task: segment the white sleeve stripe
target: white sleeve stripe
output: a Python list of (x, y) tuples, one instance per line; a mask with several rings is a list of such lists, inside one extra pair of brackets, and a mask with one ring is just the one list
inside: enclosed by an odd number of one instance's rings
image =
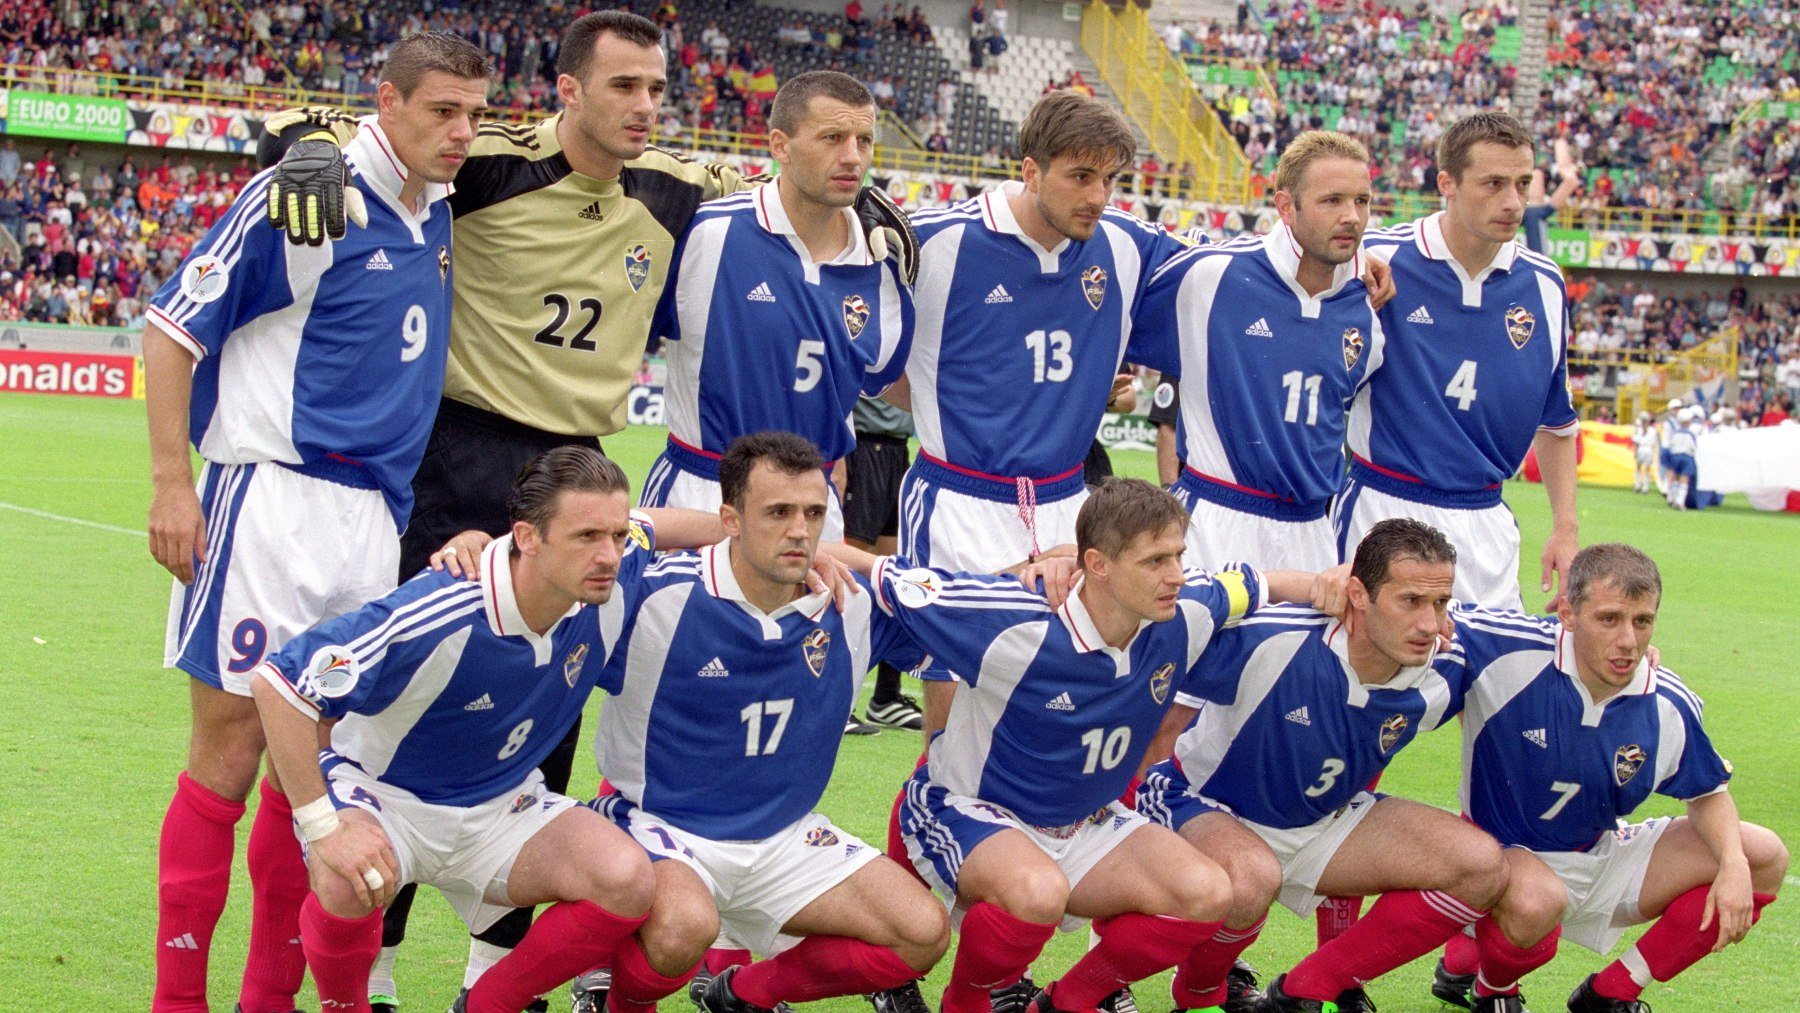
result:
[(163, 331), (191, 354), (197, 361), (206, 358), (207, 351), (186, 328), (167, 315), (160, 307), (151, 306), (146, 309), (146, 318)]
[(252, 678), (259, 678), (276, 690), (292, 706), (315, 722), (319, 720), (321, 715), (319, 709), (309, 701), (300, 696), (272, 664), (265, 662), (257, 667), (252, 674)]
[(379, 648), (382, 642), (392, 639), (399, 631), (429, 620), (440, 610), (445, 608), (458, 609), (481, 606), (483, 602), (483, 586), (472, 582), (460, 582), (446, 587), (395, 610), (378, 625), (360, 634), (345, 646), (361, 660), (363, 655)]
[(1035, 606), (1029, 604), (1014, 602), (974, 601), (955, 601), (940, 597), (935, 604), (948, 608), (974, 610), (1018, 611), (1042, 613), (1047, 614), (1051, 612), (1048, 606), (1039, 601)]
[[(215, 256), (222, 261), (228, 278), (242, 251), (243, 240), (249, 229), (257, 227), (270, 227), (265, 219), (268, 182), (266, 175), (255, 180), (241, 191), (224, 219), (215, 243), (202, 249), (197, 247), (189, 256), (196, 253)], [(193, 318), (206, 304), (195, 302), (180, 292), (178, 287), (177, 294), (166, 309), (169, 318), (185, 322)]]
[(481, 612), (485, 606), (478, 598), (456, 609), (448, 611), (429, 621), (416, 624), (394, 631), (366, 654), (357, 654), (359, 664), (371, 667), (378, 665), (383, 661), (388, 650), (392, 645), (426, 636), (447, 625), (454, 624), (464, 617)]

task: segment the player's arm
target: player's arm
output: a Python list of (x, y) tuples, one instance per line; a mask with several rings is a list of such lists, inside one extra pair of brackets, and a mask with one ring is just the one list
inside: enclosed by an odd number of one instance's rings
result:
[(880, 393), (879, 398), (907, 412), (912, 411), (910, 377), (902, 375), (898, 380)]
[(1534, 437), (1533, 446), (1545, 490), (1549, 499), (1552, 517), (1552, 531), (1545, 543), (1541, 558), (1541, 590), (1546, 593), (1556, 592), (1554, 599), (1544, 607), (1548, 613), (1555, 611), (1563, 594), (1569, 567), (1579, 547), (1577, 518), (1575, 505), (1577, 482), (1577, 437), (1541, 428)]
[(327, 236), (336, 240), (344, 237), (346, 218), (364, 227), (368, 220), (360, 191), (350, 184), (350, 174), (341, 150), (355, 135), (359, 123), (353, 115), (326, 107), (304, 107), (279, 111), (264, 123), (264, 134), (258, 145), (259, 163), (277, 167), (267, 193), (268, 224), (287, 233), (290, 243), (319, 246)]
[(192, 583), (196, 559), (203, 564), (207, 556), (204, 516), (194, 485), (190, 451), (189, 415), (195, 359), (192, 352), (156, 324), (147, 324), (142, 342), (153, 490), (148, 519), (149, 546), (155, 560), (184, 584)]
[(1175, 742), (1192, 721), (1198, 711), (1196, 707), (1177, 702), (1166, 713), (1161, 725), (1149, 745), (1135, 777), (1140, 781), (1149, 767), (1170, 757), (1173, 753)]
[(1742, 843), (1740, 817), (1734, 800), (1727, 789), (1722, 789), (1689, 801), (1686, 806), (1690, 823), (1717, 860), (1718, 870), (1707, 898), (1700, 928), (1704, 932), (1717, 917), (1719, 930), (1712, 952), (1717, 952), (1746, 935), (1751, 926), (1754, 909), (1750, 868)]
[(1361, 278), (1368, 292), (1368, 296), (1372, 309), (1379, 310), (1397, 294), (1390, 265), (1384, 259), (1376, 257), (1365, 257)]
[(1342, 617), (1347, 606), (1347, 592), (1350, 564), (1340, 564), (1321, 572), (1295, 571), (1259, 571), (1270, 601), (1308, 605), (1331, 616)]

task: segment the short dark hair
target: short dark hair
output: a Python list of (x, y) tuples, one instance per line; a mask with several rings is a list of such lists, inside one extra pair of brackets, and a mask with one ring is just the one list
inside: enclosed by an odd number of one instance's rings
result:
[(1438, 168), (1460, 182), (1461, 176), (1470, 163), (1472, 148), (1479, 143), (1494, 143), (1509, 148), (1534, 149), (1533, 139), (1521, 122), (1510, 114), (1494, 110), (1474, 112), (1458, 120), (1447, 129), (1438, 142), (1437, 153)]
[(1020, 127), (1019, 146), (1021, 157), (1030, 158), (1041, 168), (1048, 169), (1055, 157), (1074, 154), (1112, 155), (1120, 168), (1129, 163), (1136, 153), (1136, 141), (1129, 123), (1119, 111), (1093, 97), (1071, 89), (1061, 89), (1045, 95), (1031, 108)]
[(558, 75), (568, 75), (585, 84), (597, 40), (605, 34), (613, 34), (639, 47), (656, 47), (661, 45), (662, 32), (655, 22), (636, 14), (621, 10), (604, 10), (591, 12), (575, 19), (565, 28), (560, 41), (556, 67)]
[(1076, 520), (1077, 560), (1083, 560), (1088, 549), (1092, 548), (1111, 558), (1116, 558), (1141, 535), (1159, 533), (1171, 527), (1184, 528), (1191, 518), (1185, 508), (1169, 493), (1146, 481), (1114, 477), (1104, 481), (1083, 503)]
[(617, 492), (629, 494), (629, 480), (618, 464), (605, 457), (594, 446), (566, 445), (540, 453), (528, 462), (515, 479), (506, 503), (509, 521), (529, 523), (540, 532), (544, 532), (555, 515), (558, 495), (565, 491), (606, 493)]
[(393, 46), (381, 70), (380, 81), (393, 84), (403, 99), (408, 99), (427, 73), (440, 72), (462, 79), (487, 79), (491, 72), (487, 54), (463, 38), (446, 32), (423, 31), (408, 36)]
[(1658, 567), (1648, 555), (1635, 547), (1620, 543), (1602, 543), (1589, 546), (1579, 551), (1572, 560), (1566, 579), (1566, 591), (1571, 607), (1578, 608), (1599, 585), (1609, 585), (1630, 600), (1650, 596), (1660, 605), (1662, 584)]
[(824, 463), (821, 453), (809, 440), (792, 433), (777, 431), (763, 431), (738, 438), (732, 442), (720, 461), (719, 474), (722, 501), (740, 510), (745, 506), (745, 498), (750, 474), (758, 462), (765, 462), (781, 474), (796, 475), (821, 469)]
[(1410, 559), (1429, 564), (1444, 563), (1455, 564), (1457, 551), (1441, 531), (1425, 523), (1408, 518), (1391, 518), (1375, 523), (1356, 547), (1350, 574), (1361, 582), (1372, 599), (1376, 596), (1380, 587), (1388, 581), (1394, 563)]
[(830, 98), (855, 107), (874, 106), (875, 102), (870, 89), (854, 78), (839, 71), (819, 70), (801, 73), (781, 85), (773, 99), (767, 119), (768, 126), (791, 135), (798, 129), (815, 97)]

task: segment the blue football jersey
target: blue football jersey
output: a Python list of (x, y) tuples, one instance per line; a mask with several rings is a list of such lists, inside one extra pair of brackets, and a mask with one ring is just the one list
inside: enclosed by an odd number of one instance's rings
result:
[(599, 767), (615, 790), (659, 818), (711, 840), (762, 840), (813, 811), (826, 788), (857, 690), (870, 667), (883, 660), (907, 671), (923, 658), (892, 617), (876, 607), (866, 585), (840, 614), (827, 591), (805, 596), (767, 615), (746, 600), (731, 566), (728, 540), (694, 555), (666, 556), (646, 571), (641, 595), (633, 599), (618, 647), (599, 684), (610, 694), (601, 711), (594, 744)]
[(1360, 278), (1362, 257), (1338, 267), (1331, 287), (1314, 298), (1295, 282), (1300, 252), (1288, 227), (1280, 225), (1265, 237), (1185, 251), (1154, 274), (1137, 315), (1127, 359), (1181, 378), (1179, 427), (1182, 465), (1201, 481), (1198, 490), (1227, 489), (1269, 503), (1271, 509), (1300, 510), (1317, 517), (1343, 484), (1346, 422), (1351, 399), (1382, 359), (1383, 333)]
[(265, 221), (270, 169), (256, 176), (151, 299), (146, 317), (196, 356), (190, 411), (191, 440), (203, 458), (225, 464), (270, 462), (323, 467), (336, 477), (381, 490), (399, 528), (404, 528), (412, 506), (411, 480), (419, 465), (443, 390), (451, 305), (449, 185), (426, 184), (423, 209), (416, 216), (397, 199), (405, 175), (380, 129), (369, 116), (343, 152), (368, 209), (369, 224), (316, 247), (292, 245)]
[(920, 211), (911, 220), (921, 243), (920, 270), (914, 287), (917, 327), (908, 366), (914, 420), (923, 456), (974, 472), (1005, 478), (1050, 478), (1078, 472), (1097, 431), (1132, 328), (1133, 313), (1152, 272), (1186, 245), (1156, 225), (1109, 207), (1088, 241), (1063, 240), (1054, 249), (1044, 250), (1024, 234), (1007, 201), (1023, 185), (1013, 181), (994, 191), (943, 209)]
[(290, 641), (258, 671), (298, 708), (323, 718), (338, 718), (324, 764), (351, 761), (375, 777), (435, 804), (468, 806), (491, 800), (519, 783), (548, 756), (576, 720), (604, 665), (651, 555), (654, 533), (647, 517), (636, 513), (612, 597), (601, 606), (576, 605), (543, 636), (532, 632), (519, 613), (509, 564), (510, 534), (492, 542), (483, 553), (480, 582), (426, 571), (374, 603), (321, 624)]
[(1179, 703), (1199, 709), (1195, 721), (1176, 742), (1173, 759), (1201, 797), (1223, 804), (1243, 819), (1279, 829), (1310, 825), (1349, 802), (1418, 734), (1437, 728), (1461, 708), (1462, 683), (1427, 664), (1401, 669), (1386, 685), (1364, 685), (1352, 669), (1343, 624), (1308, 607), (1277, 605), (1221, 633), (1180, 688)]
[(1064, 826), (1083, 819), (1124, 793), (1173, 700), (1175, 690), (1221, 628), (1260, 607), (1266, 591), (1256, 570), (1189, 571), (1174, 620), (1144, 624), (1125, 650), (1105, 644), (1076, 590), (1058, 610), (1008, 576), (973, 576), (915, 567), (890, 559), (878, 565), (875, 584), (881, 607), (892, 612), (921, 648), (962, 678), (943, 733), (934, 738), (929, 749), (930, 779), (956, 793), (1000, 805), (1039, 826)]
[(1570, 632), (1557, 621), (1514, 613), (1458, 608), (1457, 633), (1469, 679), (1463, 724), (1464, 753), (1463, 810), (1503, 844), (1539, 851), (1584, 851), (1642, 804), (1653, 792), (1685, 801), (1725, 789), (1732, 772), (1702, 729), (1702, 701), (1671, 672), (1642, 662), (1627, 687), (1597, 703), (1579, 677)]
[(796, 234), (773, 181), (754, 189), (702, 205), (679, 244), (652, 330), (665, 341), (667, 422), (673, 439), (711, 455), (721, 455), (735, 438), (767, 429), (798, 433), (817, 445), (829, 461), (843, 458), (856, 445), (850, 418), (860, 392), (877, 394), (900, 377), (910, 347), (913, 316), (911, 298), (891, 261), (871, 258), (855, 213), (846, 208), (851, 243), (834, 261), (816, 264)]
[(1449, 252), (1439, 224), (1440, 214), (1365, 235), (1365, 251), (1390, 263), (1398, 293), (1379, 313), (1386, 343), (1382, 364), (1353, 402), (1347, 441), (1358, 466), (1391, 480), (1455, 493), (1495, 488), (1519, 469), (1539, 429), (1572, 436), (1578, 424), (1569, 393), (1565, 356), (1567, 333), (1566, 291), (1556, 264), (1515, 241), (1505, 244), (1482, 274), (1470, 279)]

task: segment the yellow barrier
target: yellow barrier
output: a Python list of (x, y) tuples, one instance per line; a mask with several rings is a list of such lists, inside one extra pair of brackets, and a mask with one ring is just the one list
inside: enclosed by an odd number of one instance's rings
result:
[(1168, 167), (1191, 166), (1193, 171), (1181, 196), (1208, 202), (1246, 205), (1251, 202), (1250, 168), (1240, 147), (1216, 114), (1192, 86), (1185, 66), (1173, 58), (1151, 28), (1144, 10), (1129, 2), (1116, 10), (1103, 0), (1092, 0), (1083, 12), (1082, 45), (1105, 81)]
[(1660, 412), (1672, 397), (1681, 396), (1702, 385), (1735, 377), (1738, 369), (1740, 332), (1736, 326), (1728, 326), (1709, 339), (1684, 352), (1674, 354), (1624, 350), (1588, 355), (1570, 355), (1570, 366), (1632, 366), (1641, 372), (1634, 382), (1618, 384), (1615, 395), (1615, 418), (1627, 423), (1641, 411)]

